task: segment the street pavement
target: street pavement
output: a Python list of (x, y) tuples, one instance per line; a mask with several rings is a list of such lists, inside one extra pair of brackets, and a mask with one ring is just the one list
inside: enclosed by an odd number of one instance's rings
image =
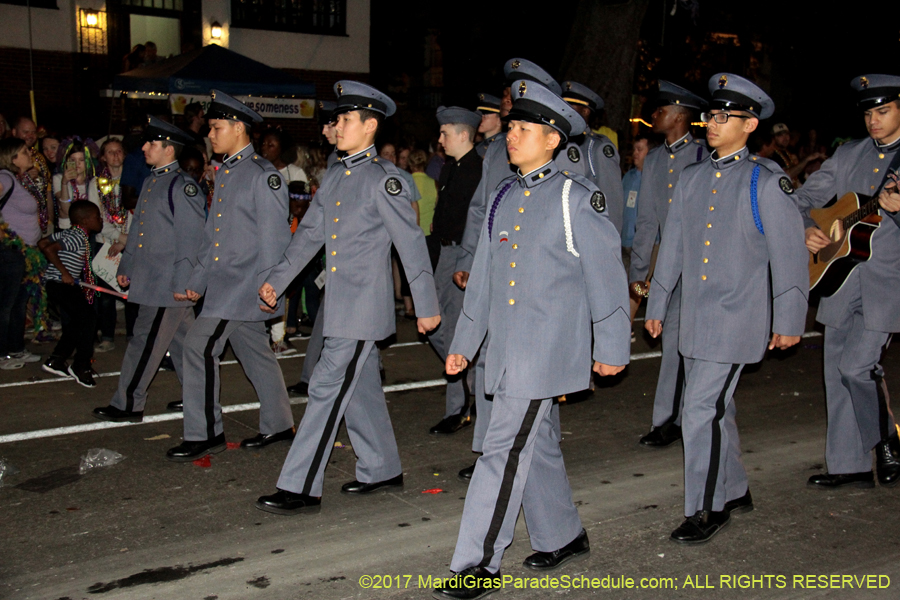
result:
[[(180, 443), (183, 421), (164, 412), (165, 404), (181, 395), (174, 372), (160, 372), (153, 383), (144, 424), (110, 427), (91, 417), (91, 409), (108, 404), (119, 378), (103, 375), (91, 391), (42, 372), (38, 363), (0, 375), (0, 458), (19, 471), (0, 480), (0, 598), (64, 600), (95, 598), (222, 600), (242, 599), (371, 599), (428, 598), (435, 578), (447, 577), (467, 487), (455, 474), (473, 461), (470, 427), (445, 438), (427, 433), (444, 413), (440, 362), (428, 346), (419, 344), (412, 322), (400, 318), (396, 344), (383, 350), (388, 405), (403, 462), (405, 488), (364, 497), (341, 495), (340, 485), (354, 478), (354, 454), (342, 427), (326, 473), (321, 514), (290, 517), (271, 515), (253, 507), (257, 496), (272, 493), (289, 446), (282, 444), (257, 452), (235, 449), (213, 456), (208, 467), (165, 461), (165, 450)], [(822, 491), (806, 487), (806, 478), (824, 468), (825, 407), (822, 380), (822, 340), (810, 319), (807, 336), (795, 350), (770, 353), (760, 365), (746, 368), (736, 394), (739, 428), (756, 511), (733, 516), (731, 524), (707, 545), (684, 547), (667, 539), (683, 518), (682, 445), (659, 450), (641, 448), (636, 441), (648, 430), (658, 365), (657, 346), (638, 331), (633, 360), (623, 376), (599, 384), (587, 400), (562, 404), (563, 450), (574, 497), (592, 544), (591, 555), (546, 576), (525, 570), (520, 563), (531, 552), (525, 520), (521, 518), (501, 571), (510, 581), (491, 598), (705, 598), (900, 598), (897, 513), (900, 509), (900, 487)], [(257, 433), (256, 396), (238, 364), (222, 367), (226, 436), (232, 444)], [(125, 456), (120, 463), (78, 475), (79, 458), (92, 448), (107, 448)], [(126, 342), (118, 335), (116, 351), (96, 355), (95, 370), (100, 374), (117, 373)], [(299, 379), (306, 342), (297, 342), (298, 354), (279, 361), (289, 386)], [(896, 348), (884, 356), (888, 385), (900, 380)], [(305, 409), (300, 400), (293, 408), (298, 424)], [(46, 356), (51, 347), (29, 345)]]

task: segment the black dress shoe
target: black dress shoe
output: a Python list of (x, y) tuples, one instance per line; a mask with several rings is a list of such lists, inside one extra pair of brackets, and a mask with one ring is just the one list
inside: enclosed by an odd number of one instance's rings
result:
[(210, 454), (215, 454), (224, 451), (227, 447), (224, 433), (218, 435), (211, 440), (195, 441), (184, 441), (182, 444), (167, 451), (166, 458), (171, 461), (178, 462), (189, 462), (200, 458)]
[(253, 437), (243, 440), (240, 444), (241, 449), (260, 449), (274, 443), (286, 441), (289, 442), (293, 440), (295, 436), (295, 430), (293, 427), (278, 433), (270, 434), (264, 434), (260, 433)]
[(173, 401), (168, 403), (165, 410), (172, 412), (183, 412), (183, 400)]
[(881, 442), (875, 447), (876, 453), (876, 471), (879, 483), (885, 487), (894, 487), (900, 480), (900, 459), (897, 458), (900, 453), (900, 440), (895, 432), (889, 439)]
[(707, 542), (730, 522), (730, 512), (724, 511), (699, 511), (687, 519), (675, 530), (671, 534), (670, 538), (674, 541), (681, 544), (701, 544)]
[(429, 429), (429, 433), (434, 434), (452, 434), (471, 424), (471, 417), (460, 415), (453, 415), (443, 419), (436, 425)]
[(678, 440), (682, 439), (681, 427), (674, 424), (666, 424), (659, 427), (652, 427), (650, 432), (641, 438), (638, 442), (643, 446), (659, 448), (668, 446)]
[(834, 474), (824, 473), (811, 476), (808, 480), (808, 485), (812, 487), (824, 489), (831, 489), (846, 486), (850, 486), (858, 488), (870, 488), (874, 487), (874, 474), (870, 471), (847, 474)]
[(344, 484), (341, 489), (341, 493), (354, 494), (367, 494), (385, 487), (403, 487), (403, 473), (393, 478), (379, 482), (369, 483), (363, 483), (355, 480), (351, 482)]
[(563, 547), (552, 552), (538, 552), (526, 558), (523, 563), (523, 567), (537, 571), (547, 571), (554, 570), (577, 557), (590, 553), (590, 545), (586, 532), (583, 528), (578, 536), (572, 541)]
[(95, 408), (92, 413), (94, 417), (102, 420), (116, 422), (126, 422), (141, 423), (143, 419), (143, 411), (125, 411), (110, 405), (108, 406)]
[(321, 498), (312, 497), (304, 494), (300, 494), (284, 490), (278, 490), (274, 495), (262, 496), (256, 501), (255, 506), (260, 510), (275, 514), (292, 516), (301, 513), (316, 513), (320, 512), (321, 506)]
[(308, 397), (308, 383), (301, 381), (291, 386), (287, 387), (287, 390), (290, 396), (301, 397)]
[(437, 600), (478, 600), (496, 591), (502, 587), (502, 579), (500, 573), (492, 574), (483, 567), (473, 566), (459, 572), (454, 578), (447, 581), (444, 587), (436, 588), (432, 591), (432, 597)]
[(751, 494), (748, 487), (747, 492), (741, 497), (726, 502), (724, 506), (725, 511), (732, 513), (743, 513), (752, 511), (754, 507)]
[(474, 472), (477, 461), (470, 466), (463, 469), (458, 472), (458, 478), (466, 483), (470, 482)]

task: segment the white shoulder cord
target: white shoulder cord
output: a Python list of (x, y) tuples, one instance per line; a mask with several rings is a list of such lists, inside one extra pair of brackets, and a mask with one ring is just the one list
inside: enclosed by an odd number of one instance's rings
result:
[(569, 194), (572, 183), (572, 179), (567, 179), (564, 184), (562, 196), (562, 204), (565, 234), (567, 251), (576, 257), (580, 256), (574, 247), (569, 205)]

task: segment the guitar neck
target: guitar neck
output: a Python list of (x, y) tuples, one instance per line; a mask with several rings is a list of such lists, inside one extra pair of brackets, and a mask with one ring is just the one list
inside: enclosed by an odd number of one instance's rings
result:
[(877, 196), (864, 204), (860, 205), (858, 209), (852, 212), (842, 219), (842, 224), (845, 231), (862, 220), (871, 215), (877, 213), (879, 206)]

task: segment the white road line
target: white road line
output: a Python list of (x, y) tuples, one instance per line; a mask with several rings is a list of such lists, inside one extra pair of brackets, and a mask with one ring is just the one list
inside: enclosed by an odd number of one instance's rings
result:
[[(166, 413), (155, 415), (146, 416), (141, 423), (116, 423), (104, 421), (93, 423), (11, 434), (0, 436), (0, 444), (108, 429), (184, 419), (182, 413)], [(385, 393), (389, 393), (443, 386), (447, 384), (444, 378), (424, 381), (390, 385), (382, 387)], [(259, 402), (222, 406), (222, 413), (233, 413), (260, 409)], [(657, 358), (662, 355), (661, 350), (641, 353), (632, 354), (630, 360), (634, 361)], [(6, 384), (0, 387), (9, 387), (58, 381), (70, 381), (66, 378), (55, 379), (11, 384)], [(420, 341), (393, 345), (391, 348), (421, 345)], [(809, 338), (822, 336), (819, 332), (811, 331), (803, 334), (802, 338)], [(308, 400), (304, 397), (292, 399), (290, 404), (305, 404)], [(278, 357), (279, 360), (306, 356), (299, 353)], [(118, 373), (101, 373), (101, 377), (118, 375)], [(236, 361), (223, 361), (221, 365), (236, 364)]]

